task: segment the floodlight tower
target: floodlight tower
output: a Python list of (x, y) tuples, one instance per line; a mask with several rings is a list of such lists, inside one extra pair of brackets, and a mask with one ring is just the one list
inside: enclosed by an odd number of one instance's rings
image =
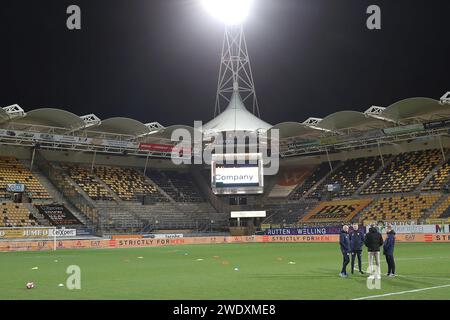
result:
[(239, 93), (244, 103), (249, 107), (251, 106), (253, 114), (260, 118), (260, 114), (250, 62), (249, 56), (243, 29), (243, 23), (248, 14), (250, 8), (253, 0), (203, 0), (205, 7), (211, 14), (224, 22), (225, 26), (225, 30), (221, 55), (214, 114), (216, 117), (228, 105), (234, 92)]

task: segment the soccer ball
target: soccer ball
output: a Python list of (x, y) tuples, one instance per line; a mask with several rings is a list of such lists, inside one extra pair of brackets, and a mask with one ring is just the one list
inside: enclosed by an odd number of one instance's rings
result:
[(29, 289), (35, 288), (34, 287), (34, 283), (33, 282), (29, 282), (26, 284), (26, 288)]

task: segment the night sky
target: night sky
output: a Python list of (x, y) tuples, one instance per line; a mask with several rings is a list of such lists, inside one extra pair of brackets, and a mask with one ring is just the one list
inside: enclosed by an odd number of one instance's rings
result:
[[(145, 122), (157, 121), (164, 125), (179, 124), (193, 125), (194, 120), (209, 121), (213, 115), (220, 54), (223, 36), (223, 24), (208, 15), (197, 0), (2, 0), (0, 7), (1, 40), (0, 61), (0, 106), (17, 103), (27, 110), (43, 107), (61, 108), (81, 115), (93, 113), (104, 119), (115, 116), (131, 117)], [(335, 111), (348, 110), (364, 111), (372, 105), (386, 106), (403, 98), (423, 96), (437, 99), (450, 89), (450, 0), (385, 0), (381, 1), (351, 0), (256, 0), (245, 26), (245, 30), (262, 119), (273, 124), (285, 121), (302, 121), (310, 116), (323, 117)], [(66, 8), (71, 4), (80, 5), (82, 13), (82, 31), (71, 31), (66, 28)], [(374, 3), (381, 7), (382, 30), (371, 31), (366, 28), (366, 7)]]

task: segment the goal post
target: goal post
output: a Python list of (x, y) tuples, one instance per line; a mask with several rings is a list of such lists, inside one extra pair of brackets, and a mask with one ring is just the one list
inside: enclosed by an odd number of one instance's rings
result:
[(0, 227), (0, 241), (14, 241), (19, 248), (22, 241), (24, 243), (24, 247), (27, 242), (39, 241), (52, 242), (52, 250), (55, 251), (57, 247), (57, 227), (53, 226), (37, 226), (33, 227)]

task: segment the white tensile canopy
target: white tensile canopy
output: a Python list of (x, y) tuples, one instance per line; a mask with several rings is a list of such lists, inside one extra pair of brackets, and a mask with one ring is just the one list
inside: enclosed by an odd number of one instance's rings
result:
[(204, 125), (203, 126), (203, 130), (219, 132), (230, 131), (255, 131), (259, 129), (267, 130), (273, 126), (260, 119), (247, 110), (238, 92), (234, 91), (230, 100), (230, 102), (226, 109), (216, 117)]

